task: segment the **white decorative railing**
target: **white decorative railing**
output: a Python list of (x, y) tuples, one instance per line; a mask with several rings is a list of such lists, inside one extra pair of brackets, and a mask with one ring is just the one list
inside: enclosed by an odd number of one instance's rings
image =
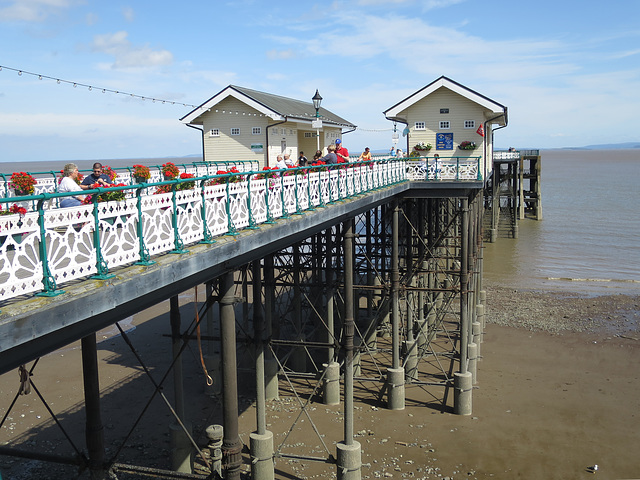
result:
[[(335, 201), (407, 180), (407, 170), (403, 161), (384, 161), (273, 172), (247, 172), (243, 175), (207, 175), (196, 169), (195, 188), (179, 190), (182, 180), (117, 187), (127, 193), (123, 201), (98, 202), (97, 198), (105, 189), (89, 190), (82, 193), (95, 194), (93, 203), (70, 208), (54, 208), (56, 200), (72, 194), (43, 192), (32, 196), (0, 199), (5, 211), (13, 202), (31, 208), (26, 214), (0, 215), (0, 301), (27, 294), (54, 295), (62, 292), (59, 287), (69, 282), (85, 278), (109, 278), (111, 269), (136, 263), (149, 265), (153, 256), (169, 252), (183, 252), (186, 245), (212, 241), (215, 236), (235, 233), (241, 229), (267, 222), (315, 207), (327, 205)], [(152, 194), (162, 185), (172, 185), (170, 193)], [(267, 175), (276, 175), (269, 178), (259, 178)]]
[[(275, 171), (253, 171), (244, 169), (241, 174), (216, 175), (220, 165), (195, 165), (184, 170), (197, 178), (162, 182), (158, 171), (147, 184), (131, 185), (130, 171), (119, 172), (116, 181), (129, 185), (115, 188), (125, 192), (125, 200), (98, 202), (98, 195), (107, 189), (88, 190), (82, 193), (93, 194), (93, 203), (69, 208), (57, 208), (58, 200), (73, 193), (56, 193), (56, 178), (37, 179), (36, 194), (29, 197), (0, 198), (4, 212), (13, 204), (26, 209), (24, 214), (0, 215), (0, 301), (31, 294), (51, 296), (62, 292), (59, 286), (84, 278), (109, 278), (111, 269), (125, 265), (153, 263), (151, 258), (168, 252), (181, 253), (186, 245), (212, 242), (215, 237), (236, 232), (310, 209), (407, 180), (448, 181), (472, 181), (480, 179), (479, 159), (461, 158), (430, 160), (392, 159)], [(195, 188), (180, 189), (185, 181), (195, 182)], [(169, 193), (156, 193), (159, 186), (171, 187)]]
[(422, 157), (416, 160), (409, 159), (407, 162), (407, 179), (412, 180), (443, 181), (478, 181), (482, 179), (482, 174), (480, 166), (481, 157), (466, 157), (432, 158)]
[(493, 160), (516, 160), (520, 159), (520, 152), (518, 151), (494, 151), (493, 156)]

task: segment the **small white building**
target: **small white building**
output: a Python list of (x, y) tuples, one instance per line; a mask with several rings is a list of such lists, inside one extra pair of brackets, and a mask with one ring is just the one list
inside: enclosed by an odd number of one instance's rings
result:
[(261, 166), (275, 166), (277, 154), (290, 154), (292, 159), (296, 159), (301, 150), (310, 160), (318, 148), (322, 150), (344, 134), (354, 130), (356, 126), (324, 108), (320, 107), (318, 112), (322, 125), (318, 128), (312, 124), (316, 119), (316, 110), (312, 102), (307, 102), (230, 85), (182, 118), (181, 122), (202, 131), (203, 157), (205, 161), (258, 161)]
[[(432, 156), (437, 153), (440, 157), (482, 157), (484, 179), (492, 167), (493, 145), (493, 131), (506, 126), (508, 120), (506, 107), (442, 75), (436, 80), (395, 105), (384, 112), (386, 119), (406, 125), (403, 132), (406, 137), (406, 151), (410, 153), (415, 152), (421, 156)], [(421, 144), (432, 146), (429, 150), (418, 150), (414, 147)]]

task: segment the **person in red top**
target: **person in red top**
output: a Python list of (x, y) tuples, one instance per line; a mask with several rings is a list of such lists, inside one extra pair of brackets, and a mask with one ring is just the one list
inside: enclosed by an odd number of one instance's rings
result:
[(341, 158), (344, 162), (348, 163), (349, 161), (349, 154), (347, 149), (343, 146), (341, 140), (337, 138), (335, 142), (336, 146), (336, 152), (335, 152), (340, 162)]

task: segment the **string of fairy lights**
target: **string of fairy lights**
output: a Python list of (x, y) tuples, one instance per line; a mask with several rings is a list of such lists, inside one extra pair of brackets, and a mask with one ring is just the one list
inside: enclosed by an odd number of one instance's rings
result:
[[(208, 108), (192, 104), (157, 98), (156, 97), (127, 92), (69, 80), (10, 67), (4, 65), (0, 65), (0, 72), (5, 71), (15, 72), (19, 76), (28, 76), (36, 78), (39, 80), (49, 80), (54, 81), (59, 84), (71, 85), (74, 89), (79, 87), (91, 91), (95, 91), (124, 96), (144, 101), (148, 100), (162, 105), (176, 105), (195, 109), (198, 108), (205, 110)], [(393, 131), (393, 128), (377, 129), (367, 129), (356, 127), (357, 131), (377, 133)], [(233, 110), (221, 112), (230, 114), (256, 116), (256, 112), (245, 112)], [(214, 111), (220, 112), (218, 109)]]

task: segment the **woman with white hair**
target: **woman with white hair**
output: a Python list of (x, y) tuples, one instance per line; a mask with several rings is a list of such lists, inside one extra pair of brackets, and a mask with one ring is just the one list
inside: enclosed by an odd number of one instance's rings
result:
[[(82, 191), (81, 186), (77, 183), (78, 173), (78, 166), (72, 163), (69, 163), (64, 166), (63, 177), (58, 187), (58, 192), (60, 193)], [(84, 195), (65, 196), (60, 202), (60, 206), (64, 208), (77, 206), (81, 205), (84, 198)]]

